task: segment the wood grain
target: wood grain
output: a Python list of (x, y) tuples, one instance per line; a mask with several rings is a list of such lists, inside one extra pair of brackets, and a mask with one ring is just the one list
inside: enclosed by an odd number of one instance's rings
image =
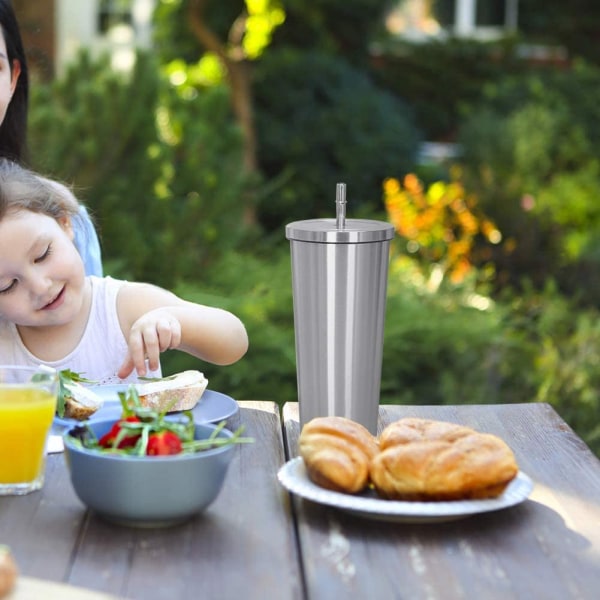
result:
[[(401, 524), (375, 522), (294, 498), (308, 598), (320, 598), (320, 591), (327, 589), (327, 597), (434, 599), (447, 600), (471, 598), (483, 599), (542, 598), (546, 600), (597, 599), (600, 582), (600, 462), (548, 404), (529, 404), (481, 406), (381, 406), (379, 432), (386, 424), (405, 416), (431, 418), (463, 424), (501, 436), (514, 450), (522, 470), (534, 480), (535, 488), (529, 500), (513, 508), (441, 524)], [(287, 455), (296, 457), (299, 428), (297, 405), (289, 404), (283, 409)]]
[[(221, 494), (207, 512), (179, 526), (162, 529), (139, 529), (115, 526), (88, 512), (73, 493), (63, 453), (48, 456), (44, 489), (23, 497), (0, 497), (0, 542), (10, 546), (25, 582), (35, 579), (85, 590), (76, 598), (84, 600), (94, 591), (108, 597), (135, 600), (238, 598), (250, 599), (338, 599), (352, 598), (417, 600), (494, 599), (596, 600), (600, 586), (600, 462), (551, 407), (544, 404), (437, 406), (380, 406), (379, 432), (389, 423), (404, 416), (420, 416), (464, 424), (502, 436), (514, 450), (521, 468), (536, 484), (530, 499), (515, 507), (447, 523), (427, 524), (386, 523), (356, 516), (290, 496), (277, 481), (276, 473), (287, 458), (296, 456), (299, 431), (297, 403), (283, 406), (284, 427), (274, 402), (240, 402), (241, 410), (228, 424), (232, 430), (242, 423), (256, 443), (237, 447)], [(37, 597), (53, 600), (49, 592)], [(68, 600), (67, 592), (56, 597)]]
[(136, 529), (114, 525), (87, 511), (73, 493), (62, 453), (48, 456), (45, 486), (42, 491), (25, 496), (0, 498), (0, 542), (9, 545), (23, 575), (79, 586), (133, 600), (239, 598), (263, 600), (277, 590), (277, 597), (284, 599), (302, 598), (302, 586), (293, 526), (287, 496), (277, 481), (276, 472), (284, 461), (282, 430), (278, 407), (272, 402), (242, 403), (239, 415), (227, 425), (232, 429), (243, 423), (246, 435), (255, 438), (255, 443), (237, 446), (221, 493), (206, 512), (181, 525), (163, 529)]
[(24, 577), (20, 577), (15, 587), (9, 595), (5, 597), (5, 600), (127, 600), (103, 593), (59, 583), (34, 578)]

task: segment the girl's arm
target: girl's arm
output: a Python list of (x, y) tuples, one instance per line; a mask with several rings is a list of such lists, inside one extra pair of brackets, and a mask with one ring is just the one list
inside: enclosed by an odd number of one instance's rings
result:
[(146, 357), (150, 370), (158, 369), (160, 358), (160, 353), (168, 349), (179, 349), (205, 361), (220, 365), (226, 365), (236, 362), (244, 355), (248, 347), (248, 340), (245, 328), (241, 321), (231, 313), (225, 310), (189, 302), (164, 289), (148, 284), (126, 282), (120, 290), (117, 299), (117, 309), (122, 330), (128, 342), (129, 352), (118, 374), (123, 379), (135, 369), (140, 376), (146, 375)]

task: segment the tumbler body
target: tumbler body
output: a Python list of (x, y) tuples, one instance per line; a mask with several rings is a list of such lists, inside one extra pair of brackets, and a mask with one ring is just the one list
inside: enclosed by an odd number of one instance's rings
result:
[(393, 236), (393, 227), (388, 223), (366, 220), (347, 220), (343, 230), (336, 229), (334, 220), (324, 219), (292, 223), (286, 227), (286, 236), (290, 239), (298, 396), (301, 426), (315, 417), (334, 415), (347, 417), (362, 424), (373, 433), (377, 433), (390, 241)]

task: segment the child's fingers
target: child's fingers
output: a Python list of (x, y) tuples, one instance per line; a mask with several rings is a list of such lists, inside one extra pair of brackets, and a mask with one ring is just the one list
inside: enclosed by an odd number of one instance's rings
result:
[[(166, 350), (179, 347), (181, 340), (181, 326), (178, 320), (165, 311), (151, 311), (139, 319), (132, 327), (129, 334), (128, 347), (130, 360), (133, 367), (129, 372), (135, 368), (139, 376), (146, 376), (148, 369), (154, 371), (160, 368), (160, 353)], [(125, 363), (123, 368), (125, 370)]]
[(175, 319), (161, 318), (156, 322), (156, 332), (158, 336), (159, 344), (159, 348), (161, 352), (170, 349), (176, 348), (180, 345), (181, 339), (181, 329), (179, 321)]
[(158, 343), (156, 339), (156, 335), (154, 335), (154, 343), (151, 339), (152, 336), (145, 335), (143, 331), (133, 330), (130, 333), (128, 346), (132, 364), (140, 377), (146, 375), (147, 369), (146, 357), (153, 358), (152, 354), (156, 355), (158, 347)]
[(117, 376), (122, 379), (128, 377), (132, 372), (134, 368), (134, 364), (128, 352), (125, 360), (119, 369)]

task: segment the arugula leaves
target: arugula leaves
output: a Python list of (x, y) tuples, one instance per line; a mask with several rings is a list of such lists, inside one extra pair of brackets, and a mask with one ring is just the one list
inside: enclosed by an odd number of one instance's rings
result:
[[(243, 424), (234, 432), (232, 437), (219, 437), (219, 433), (225, 426), (225, 421), (220, 422), (208, 439), (194, 440), (195, 426), (192, 411), (182, 411), (183, 420), (173, 420), (165, 418), (170, 407), (160, 413), (150, 408), (142, 406), (136, 389), (132, 384), (126, 392), (117, 392), (122, 406), (121, 419), (115, 422), (119, 424), (119, 430), (113, 447), (103, 447), (87, 424), (83, 424), (72, 429), (70, 436), (78, 440), (80, 446), (86, 449), (106, 453), (145, 456), (149, 437), (153, 433), (168, 431), (175, 433), (182, 441), (182, 453), (193, 453), (217, 447), (240, 443), (253, 443), (255, 439), (241, 436), (244, 430)], [(137, 442), (130, 447), (117, 448), (119, 441), (127, 436), (133, 436), (137, 438)], [(127, 417), (138, 417), (138, 421), (127, 421)]]
[(72, 397), (72, 393), (67, 386), (72, 383), (80, 384), (81, 383), (92, 384), (97, 382), (82, 377), (80, 374), (69, 369), (65, 369), (60, 371), (59, 372), (59, 388), (57, 402), (57, 407), (56, 411), (59, 417), (63, 419), (65, 412), (65, 398)]

